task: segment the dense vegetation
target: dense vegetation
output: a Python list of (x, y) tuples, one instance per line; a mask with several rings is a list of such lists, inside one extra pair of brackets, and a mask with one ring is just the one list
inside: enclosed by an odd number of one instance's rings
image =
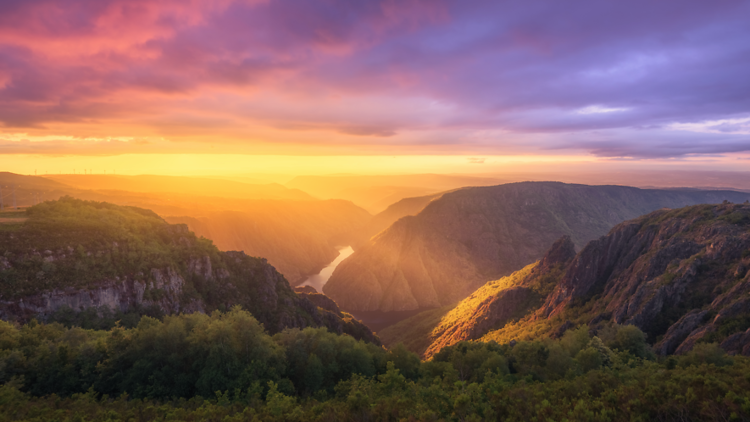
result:
[(134, 207), (124, 207), (102, 202), (85, 201), (64, 197), (57, 201), (49, 201), (26, 209), (27, 220), (21, 224), (0, 226), (0, 244), (4, 253), (0, 258), (6, 265), (0, 265), (0, 297), (7, 300), (61, 287), (86, 287), (94, 283), (124, 275), (145, 278), (151, 269), (170, 267), (184, 271), (187, 260), (193, 256), (207, 256), (220, 265), (217, 248), (208, 240), (198, 237), (179, 226), (170, 225), (151, 211)]
[(645, 335), (635, 327), (610, 325), (592, 336), (586, 327), (569, 330), (558, 341), (548, 340), (505, 344), (464, 342), (445, 348), (426, 363), (400, 345), (389, 351), (346, 335), (335, 335), (322, 328), (289, 329), (270, 336), (250, 314), (237, 308), (225, 313), (166, 316), (163, 321), (144, 316), (134, 329), (118, 327), (105, 331), (66, 328), (60, 324), (40, 324), (34, 321), (22, 326), (0, 321), (0, 421), (23, 420), (301, 420), (700, 420), (750, 420), (750, 361), (742, 357), (729, 358), (715, 344), (703, 344), (687, 355), (657, 362), (645, 342)]

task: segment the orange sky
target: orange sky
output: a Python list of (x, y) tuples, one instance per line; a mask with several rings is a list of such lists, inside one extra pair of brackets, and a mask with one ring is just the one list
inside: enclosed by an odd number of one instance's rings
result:
[(745, 2), (726, 4), (693, 1), (679, 8), (656, 2), (607, 3), (585, 0), (573, 4), (550, 2), (543, 4), (405, 0), (346, 1), (208, 0), (56, 0), (40, 2), (22, 1), (0, 3), (0, 170), (23, 172), (117, 171), (122, 174), (225, 174), (268, 173), (287, 174), (443, 172), (486, 173), (551, 169), (580, 170), (581, 165), (635, 171), (642, 169), (748, 170), (750, 107), (745, 93), (750, 89), (750, 63), (746, 59), (750, 6)]
[(1, 157), (3, 171), (25, 174), (83, 173), (136, 175), (149, 174), (196, 176), (205, 175), (226, 176), (263, 175), (270, 181), (284, 181), (287, 176), (333, 174), (341, 173), (366, 174), (454, 173), (487, 175), (509, 173), (524, 173), (567, 174), (585, 172), (604, 172), (658, 170), (696, 170), (747, 171), (750, 163), (750, 157), (734, 157), (730, 160), (726, 159), (697, 158), (677, 160), (624, 160), (606, 160), (588, 156), (561, 156), (520, 155), (504, 156), (478, 155), (400, 155), (394, 156), (372, 155), (348, 156), (344, 155), (324, 156), (260, 155), (228, 154), (172, 154), (125, 154), (105, 156), (22, 154)]

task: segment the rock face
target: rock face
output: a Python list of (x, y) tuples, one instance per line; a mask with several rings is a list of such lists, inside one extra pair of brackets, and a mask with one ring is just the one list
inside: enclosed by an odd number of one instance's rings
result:
[[(750, 194), (730, 191), (652, 190), (615, 186), (591, 186), (546, 182), (526, 182), (487, 187), (467, 188), (445, 194), (431, 201), (419, 214), (402, 218), (375, 237), (338, 266), (323, 290), (344, 309), (359, 310), (401, 311), (445, 306), (465, 298), (484, 283), (509, 274), (539, 259), (554, 241), (564, 235), (570, 236), (574, 244), (580, 247), (602, 235), (618, 223), (664, 207), (679, 207), (700, 203), (718, 203), (725, 199), (736, 202), (746, 201)], [(587, 279), (598, 280), (614, 269), (606, 265), (619, 259), (621, 251), (615, 249), (599, 250), (621, 246), (614, 240), (611, 246), (601, 245), (591, 248), (588, 254), (598, 255), (600, 261), (595, 269), (580, 267), (580, 273), (595, 271)], [(588, 290), (588, 286), (578, 286), (578, 290)]]
[[(589, 243), (576, 255), (572, 257), (572, 242), (568, 239), (559, 239), (538, 264), (533, 264), (502, 279), (487, 283), (449, 311), (443, 312), (429, 324), (423, 322), (430, 311), (412, 317), (393, 327), (405, 330), (415, 326), (408, 336), (426, 340), (407, 345), (427, 358), (446, 345), (469, 339), (494, 340), (519, 335), (560, 337), (568, 329), (584, 324), (597, 331), (607, 323), (632, 324), (647, 333), (656, 353), (662, 355), (687, 353), (699, 342), (717, 342), (730, 354), (750, 355), (750, 218), (750, 204), (701, 205), (672, 210), (660, 210), (616, 226), (606, 235)], [(395, 335), (390, 328), (380, 333), (387, 345), (392, 343)], [(508, 327), (507, 322), (521, 317), (519, 323)]]
[[(55, 289), (38, 294), (11, 300), (0, 300), (0, 319), (9, 319), (28, 320), (34, 317), (44, 319), (58, 310), (65, 307), (75, 310), (104, 307), (124, 312), (141, 307), (157, 306), (166, 314), (179, 313), (205, 312), (203, 300), (191, 300), (181, 304), (180, 299), (186, 281), (170, 267), (160, 270), (152, 268), (150, 281), (137, 280), (131, 277), (116, 277), (112, 280), (104, 280), (84, 290), (73, 288)], [(158, 297), (147, 293), (159, 291)]]
[[(750, 205), (721, 204), (696, 206), (675, 210), (661, 210), (617, 226), (607, 235), (588, 244), (575, 258), (551, 294), (537, 312), (537, 318), (552, 318), (585, 303), (590, 311), (579, 319), (581, 323), (596, 323), (604, 318), (619, 324), (634, 324), (646, 332), (651, 340), (660, 339), (655, 345), (656, 352), (662, 355), (687, 352), (699, 341), (721, 342), (723, 348), (732, 353), (745, 353), (749, 338), (745, 334), (750, 325), (750, 275), (747, 270), (750, 265)], [(592, 321), (592, 315), (600, 315), (597, 321)]]
[(221, 252), (205, 239), (199, 239), (183, 225), (171, 225), (147, 210), (65, 198), (55, 202), (48, 202), (29, 210), (30, 218), (16, 230), (0, 232), (0, 246), (4, 252), (0, 260), (0, 318), (24, 321), (34, 317), (44, 319), (63, 307), (76, 311), (92, 307), (126, 311), (142, 307), (157, 307), (165, 314), (214, 311), (238, 305), (249, 311), (272, 333), (288, 328), (325, 326), (336, 332), (343, 332), (380, 344), (371, 331), (347, 314), (331, 311), (334, 301), (322, 305), (303, 294), (296, 294), (283, 276), (263, 258), (256, 258), (237, 251)]
[(750, 356), (750, 329), (746, 330), (748, 331), (736, 333), (728, 337), (721, 343), (721, 347), (731, 354), (740, 354), (744, 356)]

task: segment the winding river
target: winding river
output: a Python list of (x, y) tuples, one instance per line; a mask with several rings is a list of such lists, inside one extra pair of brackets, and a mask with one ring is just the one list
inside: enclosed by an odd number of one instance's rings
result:
[(319, 293), (323, 293), (323, 287), (327, 282), (334, 270), (340, 263), (354, 252), (352, 246), (347, 246), (339, 249), (339, 254), (334, 261), (324, 268), (317, 274), (309, 276), (306, 280), (302, 282), (299, 286), (313, 286)]
[[(370, 311), (349, 311), (354, 317), (362, 322), (375, 332), (377, 332), (404, 319), (417, 314), (423, 310), (418, 310), (394, 312)], [(351, 246), (339, 248), (339, 254), (334, 261), (324, 268), (317, 274), (309, 276), (306, 280), (302, 282), (299, 286), (313, 286), (319, 293), (323, 293), (323, 288), (337, 266), (354, 252)]]

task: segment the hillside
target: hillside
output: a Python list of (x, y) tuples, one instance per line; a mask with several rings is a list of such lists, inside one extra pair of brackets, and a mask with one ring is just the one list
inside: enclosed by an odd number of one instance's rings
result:
[(155, 308), (162, 314), (201, 312), (209, 313), (217, 309), (229, 309), (238, 304), (247, 310), (272, 333), (287, 327), (312, 327), (325, 326), (336, 332), (346, 332), (371, 341), (377, 341), (369, 330), (347, 314), (334, 310), (320, 308), (305, 297), (297, 296), (283, 277), (265, 259), (252, 257), (240, 252), (221, 252), (208, 240), (196, 237), (185, 225), (170, 225), (150, 210), (80, 200), (66, 197), (56, 201), (49, 201), (30, 208), (26, 212), (28, 219), (20, 223), (0, 225), (0, 248), (5, 252), (0, 259), (0, 318), (26, 320), (36, 316), (43, 320), (62, 310), (69, 312), (87, 308), (124, 312)]
[(65, 174), (63, 175), (48, 175), (43, 177), (78, 189), (91, 190), (112, 190), (132, 192), (186, 194), (196, 196), (211, 196), (250, 199), (277, 199), (310, 200), (315, 199), (308, 194), (297, 189), (290, 189), (278, 184), (252, 184), (220, 179), (177, 176), (147, 175), (128, 176), (124, 175), (80, 174)]
[(248, 254), (265, 258), (294, 285), (303, 281), (308, 275), (315, 274), (338, 256), (337, 246), (344, 246), (363, 242), (363, 229), (371, 218), (370, 214), (348, 201), (336, 200), (321, 201), (256, 201), (245, 203), (243, 210), (209, 211), (198, 217), (182, 216), (164, 217), (168, 222), (185, 224), (198, 235), (210, 239), (222, 250), (242, 250)]
[(476, 340), (493, 329), (500, 328), (509, 322), (525, 316), (532, 310), (541, 306), (554, 287), (561, 273), (575, 256), (573, 243), (567, 235), (557, 241), (539, 262), (533, 263), (510, 275), (487, 283), (457, 304), (423, 312), (415, 316), (404, 320), (378, 333), (385, 345), (391, 348), (401, 342), (410, 350), (425, 358), (429, 358), (442, 349), (464, 340)]
[(404, 198), (390, 205), (384, 210), (374, 215), (368, 223), (365, 230), (365, 236), (363, 236), (363, 241), (367, 241), (373, 236), (379, 233), (400, 219), (406, 216), (415, 215), (422, 211), (430, 202), (442, 196), (444, 192), (423, 196)]
[(0, 172), (0, 190), (2, 194), (2, 202), (4, 210), (8, 210), (12, 208), (13, 204), (13, 194), (15, 189), (15, 198), (17, 206), (22, 207), (33, 205), (40, 201), (52, 199), (56, 199), (69, 193), (71, 189), (68, 185), (51, 180), (46, 179), (42, 177), (22, 175), (8, 172)]
[(427, 205), (418, 215), (401, 218), (339, 265), (323, 290), (345, 309), (394, 311), (436, 308), (452, 304), (466, 297), (487, 281), (498, 279), (540, 259), (553, 242), (567, 234), (578, 248), (604, 234), (618, 223), (664, 207), (676, 208), (699, 203), (718, 203), (724, 200), (742, 202), (750, 198), (750, 194), (732, 191), (668, 190), (654, 190), (626, 187), (573, 185), (554, 182), (526, 182), (487, 187), (466, 188), (445, 194)]
[(402, 175), (375, 175), (371, 176), (357, 175), (298, 176), (285, 184), (285, 186), (302, 190), (322, 199), (337, 198), (351, 201), (374, 214), (384, 211), (388, 206), (406, 198), (432, 195), (445, 191), (468, 186), (484, 186), (502, 183), (499, 179), (493, 178), (458, 175), (428, 174), (406, 174)]
[[(574, 257), (552, 259), (553, 255), (562, 256), (559, 241), (541, 261), (500, 280), (487, 283), (458, 305), (442, 311), (430, 311), (417, 315), (383, 331), (381, 335), (386, 345), (402, 341), (412, 350), (429, 357), (444, 347), (462, 340), (474, 340), (506, 342), (544, 337), (559, 337), (568, 329), (581, 325), (587, 326), (595, 332), (606, 333), (615, 324), (636, 326), (645, 332), (658, 354), (686, 353), (699, 343), (716, 342), (729, 353), (750, 355), (750, 205), (721, 204), (693, 206), (674, 210), (661, 210), (616, 226), (605, 236), (589, 243)], [(543, 300), (519, 300), (518, 291), (535, 290), (533, 286), (547, 286), (536, 290), (549, 292)]]
[(578, 255), (537, 314), (537, 319), (569, 319), (575, 322), (609, 321), (639, 326), (654, 341), (657, 352), (664, 354), (685, 352), (701, 341), (719, 342), (727, 351), (750, 354), (750, 321), (750, 205), (723, 204), (715, 206), (706, 205), (668, 211), (658, 211), (642, 218), (619, 225), (606, 236), (587, 245)]

